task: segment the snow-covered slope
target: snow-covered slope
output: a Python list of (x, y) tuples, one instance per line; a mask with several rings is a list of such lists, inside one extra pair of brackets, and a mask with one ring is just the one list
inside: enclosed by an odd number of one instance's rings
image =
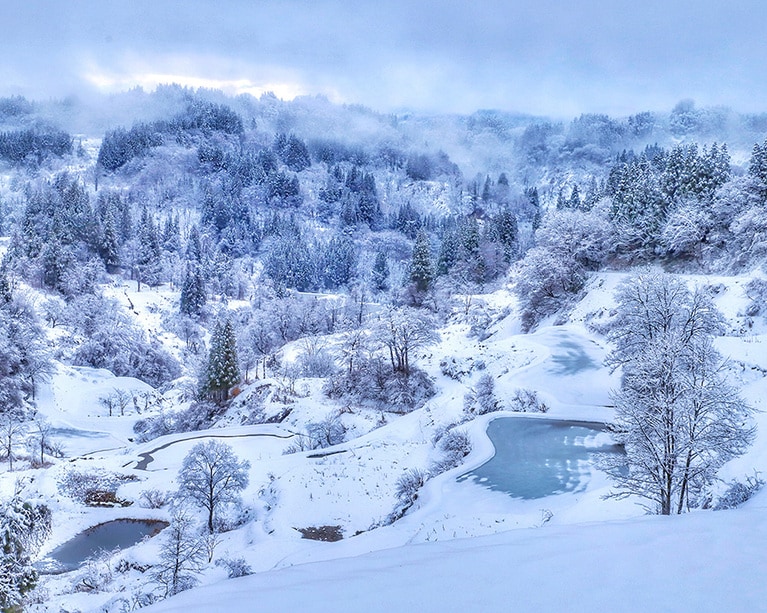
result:
[(646, 517), (629, 520), (513, 531), (486, 537), (407, 546), (356, 557), (298, 566), (227, 581), (185, 593), (146, 609), (153, 613), (170, 613), (192, 611), (225, 611), (232, 613), (287, 611), (324, 612), (456, 611), (615, 612), (640, 612), (653, 611), (742, 612), (763, 610), (767, 597), (767, 585), (760, 574), (765, 562), (764, 541), (767, 534), (767, 519), (764, 496), (742, 509), (717, 513), (702, 513), (679, 517)]
[[(173, 490), (180, 462), (197, 441), (214, 438), (229, 443), (239, 457), (250, 461), (250, 483), (242, 496), (249, 513), (243, 526), (222, 535), (214, 559), (244, 559), (255, 575), (230, 581), (223, 568), (211, 565), (199, 576), (202, 586), (153, 606), (155, 611), (208, 610), (253, 611), (527, 610), (532, 611), (758, 610), (767, 590), (756, 571), (763, 563), (765, 493), (754, 498), (742, 509), (724, 512), (701, 511), (674, 518), (647, 517), (634, 500), (604, 500), (611, 486), (603, 474), (593, 470), (585, 490), (533, 500), (517, 499), (455, 478), (491, 457), (494, 449), (484, 432), (492, 414), (463, 424), (475, 447), (462, 466), (428, 480), (408, 514), (389, 526), (385, 520), (397, 503), (396, 482), (408, 469), (427, 469), (440, 455), (433, 442), (437, 431), (462, 419), (464, 395), (484, 373), (493, 376), (499, 397), (507, 398), (518, 388), (534, 389), (549, 408), (546, 418), (608, 421), (612, 416), (609, 393), (620, 380), (602, 364), (609, 347), (595, 329), (609, 317), (614, 289), (623, 274), (597, 274), (563, 326), (543, 325), (532, 334), (521, 335), (512, 299), (505, 289), (481, 298), (493, 321), (482, 340), (468, 335), (469, 325), (459, 318), (440, 330), (442, 341), (420, 353), (418, 361), (436, 380), (437, 394), (423, 408), (401, 417), (352, 406), (340, 416), (353, 428), (345, 443), (318, 452), (283, 453), (301, 429), (340, 407), (322, 395), (317, 380), (298, 381), (306, 396), (296, 398), (289, 418), (281, 424), (237, 425), (235, 419), (213, 430), (170, 435), (137, 446), (129, 429), (139, 414), (106, 416), (97, 398), (113, 389), (143, 390), (137, 380), (113, 378), (106, 372), (61, 366), (39, 395), (39, 410), (64, 431), (69, 459), (44, 470), (2, 475), (0, 487), (7, 494), (19, 477), (28, 495), (38, 495), (52, 506), (54, 529), (43, 555), (87, 526), (118, 517), (169, 519), (171, 510), (141, 508), (141, 493), (150, 489)], [(762, 323), (745, 318), (744, 277), (693, 278), (718, 287), (717, 304), (730, 322), (729, 336), (717, 340), (720, 349), (732, 358), (730, 373), (754, 408), (767, 409), (767, 353)], [(49, 599), (31, 610), (119, 610), (137, 594), (152, 590), (150, 572), (134, 570), (154, 564), (163, 536), (112, 556), (109, 568), (134, 568), (124, 573), (114, 572), (100, 590), (74, 591), (85, 570), (42, 580)], [(118, 490), (119, 497), (135, 503), (128, 508), (92, 509), (77, 504), (58, 492), (58, 480), (69, 470), (104, 470), (131, 476)], [(758, 413), (760, 433), (750, 452), (723, 468), (722, 479), (742, 478), (767, 470), (767, 413)], [(345, 538), (334, 544), (301, 539), (300, 529), (336, 525)], [(453, 358), (464, 371), (458, 378), (447, 377), (440, 364)], [(166, 297), (156, 301), (148, 291), (142, 299), (161, 309)]]

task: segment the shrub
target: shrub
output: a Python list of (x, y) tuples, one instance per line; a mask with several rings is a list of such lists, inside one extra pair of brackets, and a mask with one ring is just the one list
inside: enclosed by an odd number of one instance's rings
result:
[(283, 453), (284, 455), (324, 448), (336, 445), (344, 442), (347, 429), (341, 421), (339, 414), (330, 414), (323, 420), (319, 422), (312, 422), (307, 425), (307, 434), (298, 435), (295, 440)]
[(155, 489), (149, 489), (142, 492), (140, 496), (140, 500), (143, 506), (150, 509), (158, 509), (164, 507), (169, 501), (171, 497), (170, 493), (166, 491)]
[(413, 504), (418, 496), (418, 490), (425, 484), (427, 477), (426, 473), (418, 469), (410, 469), (400, 476), (396, 483), (395, 493), (400, 502), (409, 506)]
[(760, 314), (767, 299), (767, 281), (762, 279), (752, 279), (745, 287), (745, 292), (750, 301), (745, 314), (752, 317)]
[(249, 575), (253, 572), (251, 568), (243, 558), (221, 558), (215, 561), (215, 565), (223, 567), (226, 569), (228, 578), (235, 578)]
[(329, 398), (350, 398), (374, 408), (399, 413), (407, 413), (423, 405), (435, 392), (433, 382), (424, 371), (411, 366), (409, 375), (399, 372), (392, 372), (391, 367), (386, 361), (376, 356), (361, 364), (352, 372), (344, 370), (329, 378), (322, 390)]
[(763, 487), (764, 481), (756, 476), (752, 477), (748, 477), (745, 482), (733, 481), (714, 507), (714, 510), (723, 510), (735, 508), (739, 506), (748, 500), (758, 491)]
[(509, 400), (509, 409), (516, 412), (539, 412), (544, 413), (548, 411), (548, 407), (538, 398), (537, 391), (521, 388), (516, 390)]
[(58, 484), (58, 488), (61, 493), (80, 503), (92, 506), (111, 506), (117, 504), (124, 506), (131, 503), (119, 499), (116, 495), (116, 491), (122, 483), (137, 480), (133, 475), (121, 475), (101, 470), (95, 471), (83, 471), (71, 470), (66, 473)]
[(442, 374), (454, 380), (459, 381), (470, 374), (473, 368), (473, 364), (470, 359), (464, 358), (464, 359), (452, 356), (443, 358), (440, 362), (440, 369)]
[(465, 431), (457, 429), (450, 430), (438, 441), (437, 446), (443, 456), (433, 464), (430, 470), (430, 474), (435, 475), (452, 469), (460, 465), (464, 457), (468, 455), (472, 449), (472, 444), (468, 435)]
[(477, 384), (475, 391), (476, 403), (477, 407), (476, 412), (479, 414), (484, 414), (496, 411), (501, 408), (500, 404), (495, 394), (495, 383), (493, 377), (487, 373), (481, 376)]
[(145, 442), (167, 434), (196, 431), (208, 428), (214, 424), (223, 409), (213, 403), (205, 401), (193, 402), (188, 408), (177, 411), (162, 411), (159, 415), (136, 421), (133, 428), (139, 442)]

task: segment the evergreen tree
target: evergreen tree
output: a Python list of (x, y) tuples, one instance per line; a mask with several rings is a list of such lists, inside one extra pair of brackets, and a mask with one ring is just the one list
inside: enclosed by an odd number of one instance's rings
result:
[(181, 245), (179, 227), (179, 220), (177, 215), (167, 216), (162, 235), (162, 246), (163, 250), (169, 253), (179, 253), (181, 250)]
[(53, 235), (43, 246), (40, 253), (39, 260), (42, 266), (42, 280), (45, 286), (58, 290), (62, 290), (62, 284), (64, 276), (68, 268), (72, 265), (74, 258), (69, 248), (61, 243), (57, 235)]
[(461, 259), (466, 260), (476, 257), (478, 255), (480, 246), (480, 233), (478, 221), (475, 217), (471, 216), (464, 219), (459, 226), (458, 231), (459, 249), (461, 253)]
[(333, 238), (327, 245), (324, 250), (323, 259), (321, 266), (321, 282), (324, 287), (328, 289), (335, 289), (348, 283), (354, 275), (357, 263), (357, 254), (353, 241), (348, 237), (344, 236), (340, 238)]
[(381, 251), (378, 251), (372, 268), (371, 279), (372, 286), (375, 291), (385, 291), (389, 289), (389, 274), (390, 274), (388, 262), (385, 252)]
[(500, 243), (503, 248), (504, 258), (507, 264), (516, 257), (518, 250), (518, 224), (516, 218), (509, 208), (504, 208), (491, 220), (488, 231), (490, 240)]
[(311, 160), (308, 149), (305, 143), (294, 135), (286, 136), (283, 132), (276, 135), (273, 148), (275, 152), (279, 157), (288, 167), (292, 171), (299, 172), (311, 166)]
[(502, 172), (499, 176), (496, 185), (496, 199), (499, 205), (506, 206), (510, 203), (510, 188), (508, 179), (505, 173)]
[(568, 204), (568, 207), (575, 210), (578, 210), (582, 208), (582, 204), (579, 190), (577, 185), (574, 185), (572, 189)]
[(186, 259), (194, 263), (201, 264), (203, 257), (202, 248), (202, 244), (199, 231), (197, 225), (193, 225), (190, 229), (186, 244), (185, 255)]
[(12, 292), (8, 274), (6, 260), (4, 259), (0, 264), (0, 306), (9, 304), (12, 300)]
[(443, 235), (437, 262), (437, 275), (447, 275), (455, 264), (458, 258), (458, 236), (455, 230), (451, 229), (446, 231)]
[(145, 207), (142, 211), (138, 234), (139, 243), (138, 250), (137, 269), (139, 288), (142, 282), (152, 286), (159, 285), (161, 278), (161, 250), (159, 238), (157, 230), (153, 220)]
[(763, 145), (755, 144), (752, 153), (749, 164), (748, 173), (757, 183), (759, 194), (763, 199), (767, 198), (767, 138)]
[(542, 221), (542, 215), (539, 196), (536, 186), (528, 189), (525, 192), (529, 202), (533, 209), (533, 213), (532, 226), (533, 230), (537, 230), (540, 226)]
[(180, 301), (180, 312), (191, 317), (199, 317), (207, 300), (204, 280), (199, 266), (193, 265), (187, 268), (187, 269), (181, 292)]
[(114, 273), (119, 265), (119, 243), (114, 215), (113, 207), (109, 206), (104, 217), (101, 234), (98, 247), (99, 254), (108, 272)]
[(410, 280), (413, 285), (415, 290), (419, 293), (424, 293), (431, 289), (434, 279), (434, 273), (431, 260), (430, 244), (428, 234), (422, 229), (417, 235), (413, 251), (410, 269)]
[(616, 226), (620, 249), (641, 249), (650, 250), (658, 240), (659, 230), (666, 219), (669, 202), (659, 184), (658, 174), (646, 157), (643, 155), (626, 163), (620, 164), (611, 171), (610, 183), (612, 200), (611, 217)]
[(25, 594), (34, 588), (39, 578), (31, 559), (50, 533), (51, 523), (51, 512), (46, 506), (22, 501), (17, 495), (0, 506), (0, 609), (4, 612), (20, 611)]
[(240, 382), (240, 376), (236, 348), (236, 337), (231, 320), (227, 319), (222, 323), (217, 323), (212, 334), (207, 367), (204, 374), (202, 393), (215, 402), (220, 404), (228, 400), (230, 390)]
[(590, 211), (599, 200), (601, 198), (601, 194), (597, 180), (594, 176), (592, 176), (583, 202), (582, 208), (587, 211)]
[(493, 184), (492, 186), (492, 181), (488, 175), (486, 178), (484, 184), (481, 198), (482, 198), (483, 203), (488, 204), (492, 198), (493, 194), (492, 190)]

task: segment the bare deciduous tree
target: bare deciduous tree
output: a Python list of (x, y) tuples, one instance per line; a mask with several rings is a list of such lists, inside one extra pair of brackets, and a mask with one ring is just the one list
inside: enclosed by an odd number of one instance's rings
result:
[(208, 514), (207, 526), (210, 533), (214, 532), (214, 514), (219, 507), (238, 500), (240, 491), (247, 487), (249, 462), (239, 460), (229, 445), (215, 440), (196, 444), (184, 459), (178, 476), (180, 493), (205, 508)]
[(611, 429), (625, 446), (628, 469), (614, 458), (606, 463), (607, 471), (617, 484), (616, 496), (636, 495), (649, 501), (648, 509), (659, 514), (681, 513), (702, 503), (706, 489), (713, 481), (719, 468), (727, 461), (744, 453), (755, 436), (750, 417), (752, 411), (723, 377), (723, 361), (711, 344), (711, 334), (717, 327), (719, 316), (701, 293), (691, 291), (679, 281), (667, 275), (653, 273), (632, 278), (619, 289), (618, 313), (611, 336), (616, 345), (610, 361), (623, 367), (622, 387), (615, 395), (616, 417)]

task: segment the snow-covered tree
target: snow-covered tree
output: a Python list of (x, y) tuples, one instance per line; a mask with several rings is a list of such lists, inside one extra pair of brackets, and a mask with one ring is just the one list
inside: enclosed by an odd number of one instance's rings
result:
[(154, 221), (146, 208), (143, 208), (138, 230), (136, 272), (139, 290), (142, 282), (151, 286), (157, 286), (161, 280), (161, 248), (159, 235)]
[(27, 440), (27, 446), (31, 454), (34, 454), (37, 458), (32, 460), (33, 464), (37, 463), (42, 467), (45, 463), (45, 453), (55, 455), (60, 457), (62, 451), (60, 446), (52, 441), (53, 427), (49, 421), (43, 416), (38, 414), (33, 418), (30, 431), (30, 436)]
[(706, 489), (714, 481), (717, 471), (725, 462), (744, 453), (755, 435), (750, 420), (751, 410), (724, 377), (724, 363), (711, 344), (712, 333), (717, 330), (720, 320), (711, 303), (701, 292), (692, 292), (678, 280), (658, 272), (631, 277), (618, 291), (618, 313), (610, 336), (616, 347), (609, 359), (624, 369), (621, 389), (615, 393), (616, 418), (611, 428), (626, 450), (627, 471), (621, 460), (607, 460), (606, 469), (616, 483), (616, 496), (636, 495), (649, 501), (648, 510), (660, 514), (680, 513), (703, 503)]
[(46, 537), (50, 534), (51, 524), (51, 514), (49, 509), (44, 505), (23, 501), (17, 494), (9, 500), (0, 502), (0, 610), (11, 612), (20, 610), (25, 594), (35, 587), (39, 575), (32, 565), (31, 559), (36, 553)]
[(426, 293), (432, 287), (434, 279), (434, 273), (431, 256), (430, 244), (428, 235), (423, 229), (417, 235), (413, 251), (409, 274), (410, 282), (412, 283), (415, 293), (420, 296)]
[(683, 281), (671, 275), (649, 269), (631, 277), (619, 286), (616, 297), (619, 307), (613, 321), (610, 336), (615, 348), (607, 360), (614, 367), (629, 365), (651, 342), (666, 337), (679, 338), (687, 344), (720, 333), (723, 329), (723, 317), (715, 308), (709, 296), (699, 288), (691, 291)]
[(221, 507), (238, 501), (240, 493), (248, 484), (248, 476), (249, 462), (240, 460), (229, 445), (216, 440), (210, 440), (195, 445), (184, 459), (178, 475), (179, 493), (203, 507), (207, 512), (207, 530), (212, 533), (215, 527), (214, 520), (215, 514)]
[(710, 214), (696, 203), (686, 203), (672, 209), (661, 230), (660, 239), (661, 244), (671, 253), (679, 255), (698, 255), (703, 240), (711, 227), (712, 223)]
[(229, 318), (223, 322), (217, 323), (212, 334), (207, 366), (203, 375), (202, 386), (202, 392), (215, 402), (222, 403), (228, 399), (230, 391), (240, 380), (240, 376), (236, 345), (236, 338), (233, 325)]
[(659, 229), (665, 220), (669, 201), (660, 188), (657, 170), (644, 155), (620, 164), (611, 170), (608, 182), (608, 194), (613, 198), (610, 214), (616, 229), (616, 246), (618, 251), (649, 250), (653, 247), (657, 239)]
[(14, 449), (20, 443), (22, 438), (26, 435), (28, 427), (27, 423), (23, 419), (20, 413), (12, 411), (8, 411), (0, 415), (0, 458), (8, 461), (9, 465), (9, 472), (13, 472), (13, 462), (16, 456)]
[(153, 567), (153, 579), (159, 586), (161, 590), (160, 597), (167, 598), (195, 586), (198, 581), (198, 575), (204, 566), (205, 558), (204, 540), (198, 532), (194, 520), (182, 510), (174, 514), (168, 527), (163, 532), (163, 542), (160, 554), (160, 562)]
[(50, 351), (45, 340), (45, 336), (32, 303), (22, 295), (15, 295), (7, 302), (0, 301), (0, 413), (22, 410), (29, 399), (34, 399), (37, 383), (51, 373)]
[(415, 309), (406, 307), (402, 308), (390, 308), (379, 320), (374, 327), (373, 338), (385, 346), (388, 351), (392, 369), (396, 373), (401, 373), (408, 377), (411, 370), (410, 357), (414, 350), (439, 342), (439, 336), (436, 331), (436, 324), (431, 316)]
[(204, 280), (199, 265), (193, 265), (188, 267), (181, 291), (180, 298), (180, 312), (185, 315), (195, 318), (200, 316), (207, 300)]
[(387, 291), (389, 288), (389, 275), (390, 273), (387, 256), (383, 251), (377, 251), (371, 273), (371, 284), (374, 291)]
[(477, 383), (476, 387), (474, 391), (474, 396), (476, 400), (476, 412), (479, 414), (485, 414), (499, 410), (500, 403), (495, 393), (495, 383), (492, 375), (485, 373), (480, 378)]

